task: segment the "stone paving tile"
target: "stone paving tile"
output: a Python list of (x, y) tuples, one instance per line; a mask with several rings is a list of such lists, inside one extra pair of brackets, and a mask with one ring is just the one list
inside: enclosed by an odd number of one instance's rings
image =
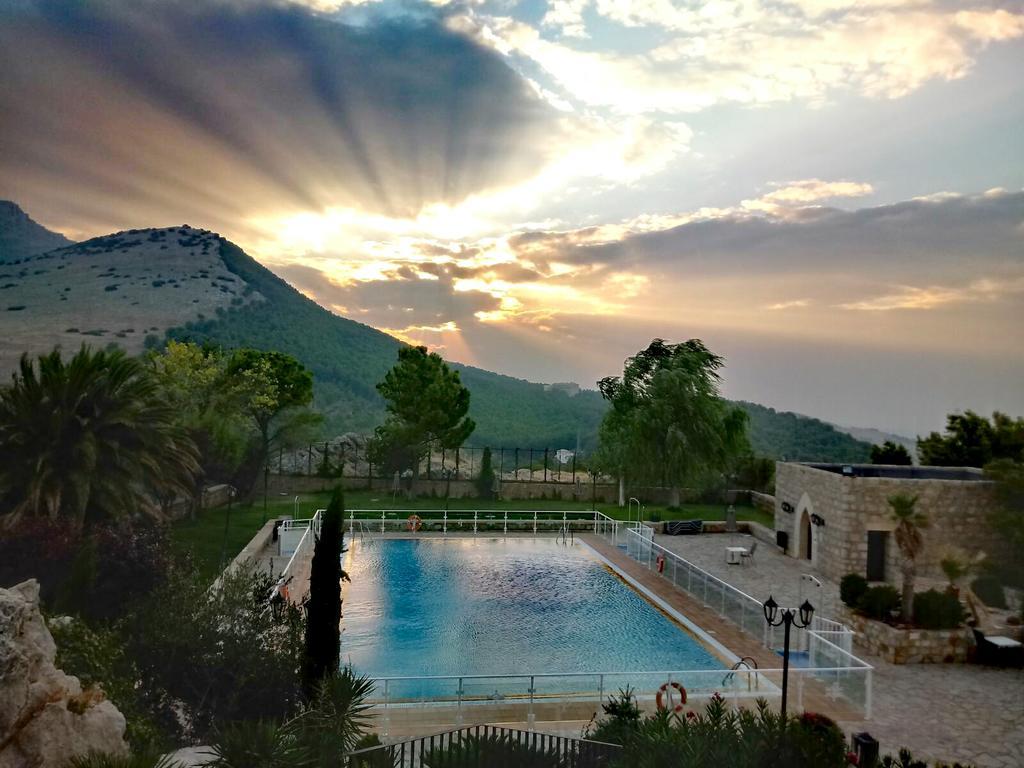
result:
[[(920, 757), (972, 763), (981, 768), (1024, 768), (1024, 671), (986, 668), (975, 665), (892, 665), (855, 646), (855, 653), (875, 668), (873, 679), (873, 715), (870, 722), (843, 720), (843, 724), (849, 732), (866, 730), (881, 742), (884, 751), (893, 752), (905, 745)], [(818, 601), (825, 616), (835, 615), (834, 606), (838, 605), (838, 587), (806, 563), (784, 555), (771, 546), (760, 542), (752, 565), (727, 565), (724, 556), (724, 546), (749, 546), (753, 538), (742, 534), (710, 534), (684, 537), (656, 536), (656, 542), (754, 597), (764, 600), (770, 592), (781, 605), (797, 605), (800, 594), (800, 574), (813, 573), (823, 582)]]

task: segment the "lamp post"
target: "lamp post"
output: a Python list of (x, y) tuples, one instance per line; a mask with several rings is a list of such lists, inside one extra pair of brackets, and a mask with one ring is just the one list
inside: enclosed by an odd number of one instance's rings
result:
[(790, 641), (791, 627), (796, 626), (799, 630), (810, 626), (813, 618), (814, 608), (807, 599), (800, 605), (798, 612), (791, 609), (783, 609), (780, 614), (779, 607), (771, 595), (763, 605), (764, 615), (768, 625), (772, 627), (784, 626), (783, 678), (782, 685), (781, 712), (784, 724), (787, 712), (788, 672), (789, 667)]

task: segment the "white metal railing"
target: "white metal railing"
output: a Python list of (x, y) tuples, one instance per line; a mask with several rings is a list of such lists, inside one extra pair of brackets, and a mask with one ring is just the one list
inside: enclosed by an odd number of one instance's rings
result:
[(462, 510), (397, 508), (349, 510), (348, 527), (350, 534), (358, 533), (364, 524), (373, 523), (375, 528), (382, 534), (388, 531), (435, 530), (445, 533), (452, 531), (477, 533), (481, 530), (509, 532), (564, 532), (570, 530), (596, 530), (599, 512), (574, 510), (504, 510), (484, 509)]
[(324, 510), (318, 508), (311, 519), (287, 520), (281, 522), (278, 531), (280, 544), (287, 532), (302, 530), (302, 534), (291, 553), (288, 561), (281, 573), (272, 594), (272, 598), (280, 594), (288, 595), (284, 591), (294, 575), (293, 570), (299, 556), (307, 550), (315, 546), (316, 539), (320, 536)]
[[(598, 513), (604, 520), (602, 526), (595, 526), (595, 532), (624, 550), (628, 556), (663, 577), (753, 636), (761, 638), (764, 645), (773, 651), (778, 647), (774, 628), (769, 627), (764, 618), (763, 603), (668, 549), (654, 542), (642, 525), (634, 524), (623, 525)], [(795, 630), (790, 649), (807, 655), (807, 665), (818, 666), (813, 660), (816, 655), (827, 654), (830, 659), (825, 668), (862, 669), (867, 678), (868, 701), (863, 709), (870, 713), (870, 681), (872, 667), (852, 654), (852, 632), (839, 622), (816, 614), (810, 628)]]
[[(462, 724), (465, 708), (497, 704), (525, 706), (528, 721), (533, 721), (536, 707), (547, 703), (578, 703), (596, 706), (621, 689), (631, 688), (640, 704), (651, 706), (659, 687), (666, 683), (678, 683), (686, 689), (689, 702), (703, 702), (716, 694), (737, 702), (750, 702), (757, 698), (774, 699), (781, 695), (782, 667), (774, 669), (602, 672), (378, 677), (367, 703), (384, 708), (384, 727), (388, 727), (388, 709), (430, 705), (439, 706), (434, 715), (441, 716), (446, 705), (453, 723)], [(811, 680), (820, 689), (824, 683), (826, 695), (843, 699), (866, 718), (870, 717), (870, 668), (823, 664), (803, 667), (790, 666), (790, 698), (802, 710), (804, 692)]]

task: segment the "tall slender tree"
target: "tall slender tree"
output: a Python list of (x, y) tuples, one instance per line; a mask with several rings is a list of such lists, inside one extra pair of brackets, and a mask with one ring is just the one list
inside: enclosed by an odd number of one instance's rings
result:
[(154, 499), (190, 495), (198, 467), (198, 451), (185, 430), (177, 424), (175, 411), (161, 399), (155, 378), (140, 361), (119, 351), (96, 351), (84, 346), (68, 361), (63, 360), (58, 350), (39, 357), (35, 364), (24, 355), (10, 385), (0, 391), (0, 507), (10, 520), (25, 516), (64, 518), (77, 528), (97, 520), (124, 518), (155, 510)]
[(349, 579), (341, 566), (341, 557), (344, 551), (343, 540), (344, 498), (341, 486), (335, 488), (323, 518), (320, 533), (316, 540), (310, 574), (310, 591), (308, 603), (303, 674), (303, 683), (308, 696), (313, 696), (321, 682), (338, 671), (340, 662), (340, 626), (342, 602), (341, 581)]

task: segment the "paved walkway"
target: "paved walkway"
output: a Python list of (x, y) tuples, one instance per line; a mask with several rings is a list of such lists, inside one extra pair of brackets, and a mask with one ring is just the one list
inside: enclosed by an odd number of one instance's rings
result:
[[(1024, 671), (983, 668), (975, 665), (892, 665), (854, 645), (856, 654), (875, 668), (873, 683), (873, 716), (870, 722), (843, 720), (847, 732), (867, 731), (880, 741), (884, 752), (894, 753), (902, 746), (907, 746), (921, 759), (969, 762), (981, 768), (1019, 768), (1024, 765)], [(750, 546), (754, 538), (743, 534), (709, 534), (697, 536), (656, 536), (656, 542), (759, 600), (765, 600), (770, 592), (781, 605), (798, 605), (801, 595), (801, 574), (812, 573), (822, 582), (822, 588), (803, 586), (803, 594), (827, 616), (835, 616), (839, 587), (814, 570), (809, 564), (781, 554), (776, 548), (759, 541), (753, 564), (732, 566), (725, 562), (725, 546)]]

